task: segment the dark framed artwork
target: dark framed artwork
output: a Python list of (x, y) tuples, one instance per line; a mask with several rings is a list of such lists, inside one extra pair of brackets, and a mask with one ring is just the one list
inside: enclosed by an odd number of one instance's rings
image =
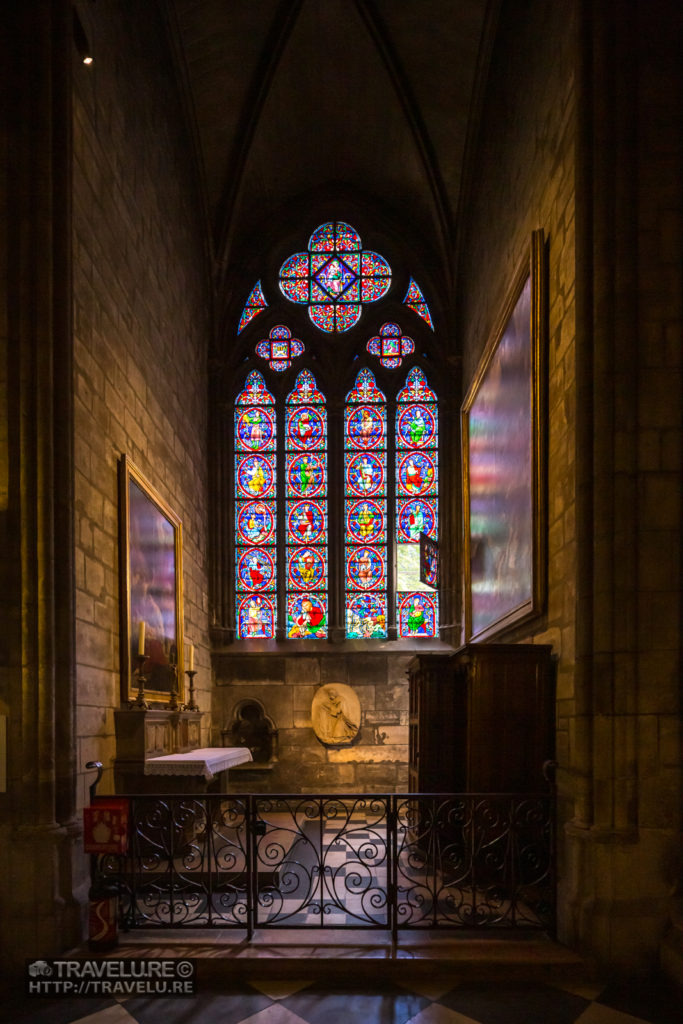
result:
[(121, 689), (123, 702), (133, 699), (138, 691), (134, 675), (140, 653), (144, 653), (145, 694), (148, 701), (167, 703), (174, 688), (182, 701), (183, 665), (182, 636), (182, 523), (130, 460), (124, 454), (119, 463), (120, 512), (121, 622)]
[(466, 641), (485, 640), (542, 612), (545, 599), (545, 350), (546, 292), (543, 233), (539, 230), (532, 235), (530, 249), (513, 282), (496, 329), (492, 333), (462, 407), (465, 601)]

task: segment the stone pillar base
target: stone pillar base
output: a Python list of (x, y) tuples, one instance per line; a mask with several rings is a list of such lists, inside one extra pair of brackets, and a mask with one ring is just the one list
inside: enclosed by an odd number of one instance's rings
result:
[(643, 829), (639, 832), (576, 827), (571, 824), (565, 826), (565, 846), (558, 904), (560, 922), (559, 938), (609, 972), (648, 975), (659, 967), (662, 937), (671, 918), (671, 879), (666, 877), (663, 866), (675, 863), (676, 832), (667, 830)]
[(80, 823), (74, 822), (67, 826), (28, 826), (13, 828), (5, 826), (0, 829), (0, 847), (3, 851), (3, 870), (0, 874), (0, 902), (6, 927), (0, 928), (0, 960), (4, 982), (8, 988), (24, 985), (25, 960), (58, 956), (82, 942), (85, 907), (80, 904), (87, 899), (88, 861), (82, 850), (82, 831)]

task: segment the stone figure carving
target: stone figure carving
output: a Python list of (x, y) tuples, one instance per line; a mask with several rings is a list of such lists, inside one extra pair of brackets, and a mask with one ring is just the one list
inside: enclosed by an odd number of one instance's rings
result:
[(354, 689), (344, 684), (328, 684), (317, 691), (313, 699), (312, 708), (312, 721), (315, 734), (321, 742), (332, 745), (346, 745), (352, 742), (359, 730), (361, 717), (360, 703)]

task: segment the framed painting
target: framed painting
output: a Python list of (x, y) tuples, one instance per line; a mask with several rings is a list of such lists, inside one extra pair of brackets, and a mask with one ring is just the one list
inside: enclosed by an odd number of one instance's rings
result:
[(171, 693), (176, 690), (181, 701), (183, 688), (182, 611), (182, 523), (130, 460), (124, 454), (119, 463), (120, 511), (121, 624), (121, 648), (122, 702), (133, 700), (137, 692), (136, 670), (139, 655), (144, 654), (145, 695), (148, 701), (164, 704), (169, 702)]
[(545, 407), (546, 291), (543, 232), (533, 234), (530, 249), (513, 282), (496, 329), (492, 333), (462, 407), (465, 603), (466, 641), (483, 641), (542, 612), (545, 599)]

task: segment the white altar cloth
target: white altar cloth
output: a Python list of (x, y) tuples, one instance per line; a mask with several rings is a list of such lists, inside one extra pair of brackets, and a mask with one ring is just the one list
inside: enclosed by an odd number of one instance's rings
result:
[(147, 759), (144, 764), (144, 775), (201, 775), (209, 782), (221, 771), (252, 760), (251, 751), (245, 747), (210, 747), (208, 748), (199, 748), (183, 753), (170, 754)]

